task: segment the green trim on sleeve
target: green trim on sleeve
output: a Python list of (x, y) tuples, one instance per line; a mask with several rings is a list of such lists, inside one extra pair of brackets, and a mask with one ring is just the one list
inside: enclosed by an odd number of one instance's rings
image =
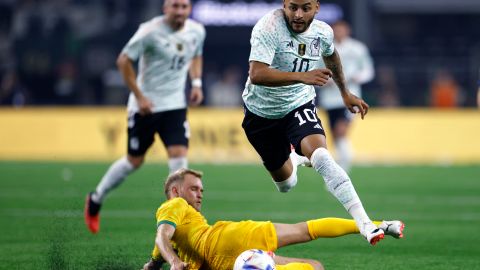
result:
[(157, 223), (157, 228), (162, 224), (168, 224), (174, 227), (175, 228), (176, 228), (176, 224), (174, 222), (167, 220), (162, 220)]

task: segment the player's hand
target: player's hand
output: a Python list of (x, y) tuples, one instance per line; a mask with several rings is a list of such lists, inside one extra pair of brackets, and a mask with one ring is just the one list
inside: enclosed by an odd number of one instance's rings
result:
[(201, 88), (197, 87), (193, 87), (190, 94), (189, 101), (190, 105), (194, 106), (198, 106), (203, 100), (203, 93)]
[(176, 260), (171, 264), (170, 270), (180, 270), (187, 269), (188, 267), (188, 263), (182, 262), (184, 261)]
[(364, 116), (368, 113), (369, 105), (362, 99), (356, 96), (351, 93), (342, 96), (345, 105), (350, 112), (356, 114), (354, 113), (359, 113), (361, 114), (361, 118), (364, 119)]
[(333, 75), (331, 71), (328, 69), (324, 68), (322, 69), (318, 69), (306, 72), (305, 72), (300, 73), (303, 77), (301, 81), (305, 84), (310, 85), (315, 85), (322, 86), (326, 84), (332, 76)]
[(152, 114), (153, 110), (153, 104), (150, 100), (143, 96), (139, 98), (137, 98), (137, 100), (140, 112), (138, 112), (142, 115)]

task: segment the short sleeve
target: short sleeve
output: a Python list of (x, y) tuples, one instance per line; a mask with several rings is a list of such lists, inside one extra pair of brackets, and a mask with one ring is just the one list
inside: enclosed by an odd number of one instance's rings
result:
[(159, 207), (156, 214), (157, 223), (157, 227), (162, 224), (169, 224), (175, 227), (180, 224), (181, 224), (185, 216), (188, 207), (188, 203), (183, 199), (179, 198), (175, 198), (166, 202)]
[(145, 46), (144, 46), (147, 35), (146, 30), (144, 26), (140, 26), (136, 33), (133, 36), (122, 50), (122, 53), (126, 54), (130, 59), (135, 61), (138, 60), (144, 51)]
[(249, 61), (256, 61), (264, 63), (270, 65), (272, 64), (274, 58), (277, 45), (277, 40), (274, 33), (265, 30), (260, 27), (255, 26), (252, 32), (251, 41), (250, 39), (251, 46), (251, 50), (250, 54)]
[(333, 30), (329, 25), (325, 24), (326, 29), (324, 37), (322, 38), (321, 47), (322, 55), (327, 57), (332, 55), (333, 54), (335, 50), (334, 43), (334, 35)]

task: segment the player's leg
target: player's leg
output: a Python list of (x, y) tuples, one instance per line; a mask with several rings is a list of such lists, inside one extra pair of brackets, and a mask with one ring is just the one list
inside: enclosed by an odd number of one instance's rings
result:
[(323, 266), (319, 261), (311, 259), (286, 257), (276, 255), (275, 254), (274, 259), (276, 266), (275, 270), (276, 269), (281, 270), (324, 270)]
[(372, 244), (374, 244), (383, 238), (384, 232), (376, 227), (369, 218), (353, 185), (347, 173), (336, 163), (324, 144), (325, 140), (324, 136), (316, 134), (312, 135), (309, 135), (302, 139), (301, 144), (302, 152), (311, 159), (312, 166), (323, 178), (329, 191), (334, 195), (355, 220), (363, 236)]
[[(331, 238), (360, 233), (355, 220), (339, 218), (322, 218), (294, 224), (290, 224), (274, 223), (274, 226), (278, 241), (278, 248), (294, 244), (306, 242), (320, 238)], [(374, 221), (379, 227), (384, 228), (388, 235), (390, 235), (396, 238), (402, 238), (404, 225), (401, 221)]]
[(278, 248), (294, 244), (308, 242), (320, 238), (329, 238), (342, 236), (359, 232), (354, 220), (335, 218), (321, 218), (323, 219), (310, 220), (310, 221), (293, 224), (274, 223), (275, 228), (278, 241)]
[(297, 158), (292, 153), (290, 143), (285, 135), (282, 120), (262, 118), (245, 109), (245, 115), (242, 126), (249, 141), (255, 149), (262, 159), (264, 165), (271, 175), (274, 183), (280, 192), (287, 192), (293, 188), (297, 182), (297, 176), (296, 172), (297, 166)]
[(383, 238), (384, 232), (376, 227), (369, 218), (365, 211), (361, 202), (347, 174), (334, 160), (326, 147), (326, 140), (324, 131), (320, 121), (316, 113), (316, 109), (313, 103), (308, 103), (293, 111), (288, 115), (290, 120), (288, 124), (288, 135), (291, 142), (295, 147), (296, 151), (309, 158), (313, 167), (323, 178), (329, 191), (335, 196), (355, 220), (360, 230), (370, 243), (374, 243)]
[(94, 191), (87, 195), (85, 207), (85, 219), (87, 226), (92, 233), (98, 232), (99, 228), (99, 213), (103, 202), (107, 194), (112, 190), (117, 187), (125, 180), (127, 176), (141, 166), (144, 161), (144, 155), (153, 142), (154, 131), (151, 120), (153, 116), (152, 115), (142, 116), (138, 114), (129, 115), (128, 124), (128, 155), (119, 159), (112, 164), (104, 175)]
[(169, 173), (172, 173), (182, 168), (188, 168), (188, 159), (187, 159), (190, 131), (189, 125), (186, 117), (187, 111), (186, 109), (178, 109), (180, 110), (175, 110), (163, 112), (161, 118), (156, 119), (158, 128), (157, 131), (161, 139), (167, 150)]
[(91, 195), (91, 198), (93, 202), (100, 204), (102, 203), (106, 196), (110, 191), (118, 186), (125, 180), (127, 176), (142, 165), (144, 161), (144, 155), (137, 156), (133, 156), (129, 154), (121, 158), (114, 162), (109, 168), (106, 172), (97, 186), (95, 190)]
[(188, 161), (187, 157), (188, 149), (185, 145), (171, 145), (167, 147), (169, 173), (172, 173), (182, 168), (188, 168)]
[(347, 135), (353, 115), (345, 108), (339, 109), (334, 109), (327, 112), (328, 113), (336, 152), (336, 159), (338, 163), (344, 170), (348, 172), (350, 170), (353, 157), (353, 153), (351, 145), (348, 139)]

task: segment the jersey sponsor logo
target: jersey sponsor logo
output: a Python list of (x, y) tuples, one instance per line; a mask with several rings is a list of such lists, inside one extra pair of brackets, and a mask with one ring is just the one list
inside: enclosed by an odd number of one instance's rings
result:
[(306, 51), (306, 44), (299, 44), (298, 47), (298, 53), (300, 56), (304, 56)]
[(318, 37), (311, 42), (310, 46), (310, 50), (311, 56), (319, 56), (320, 54), (320, 37)]

